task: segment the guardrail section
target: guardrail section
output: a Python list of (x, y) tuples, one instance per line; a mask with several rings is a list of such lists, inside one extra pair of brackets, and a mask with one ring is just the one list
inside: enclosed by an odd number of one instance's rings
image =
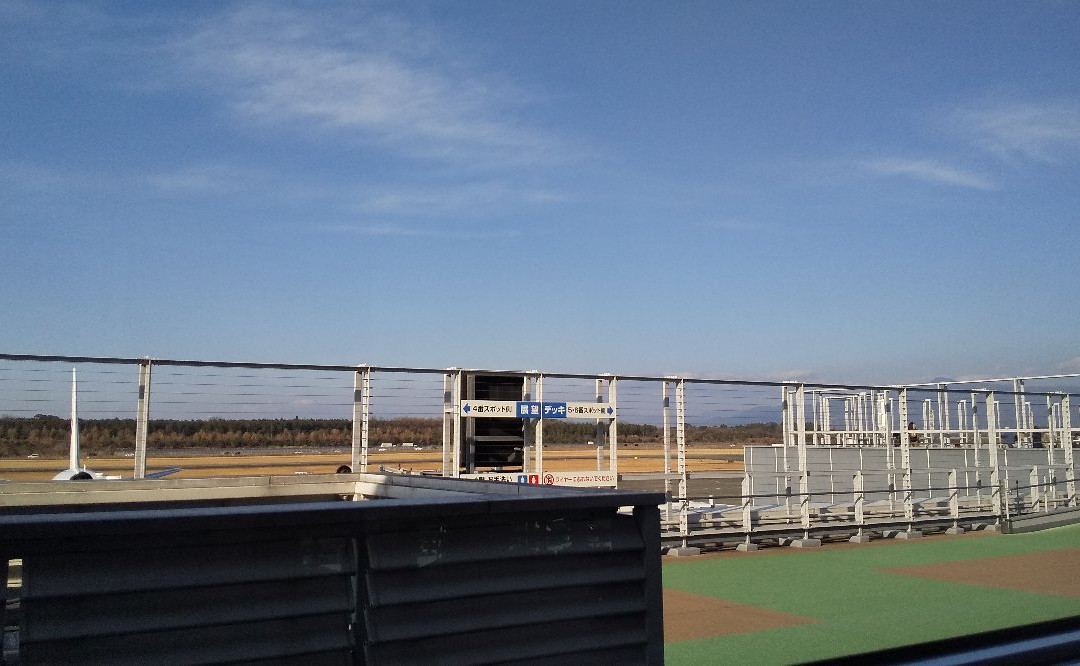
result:
[(94, 511), (0, 514), (0, 559), (22, 561), (22, 585), (4, 623), (17, 628), (17, 659), (23, 663), (184, 663), (293, 658), (308, 663), (476, 663), (545, 659), (598, 663), (661, 663), (663, 659), (658, 493), (587, 491), (411, 477), (382, 477), (365, 480), (388, 499), (246, 506), (135, 509), (104, 505)]

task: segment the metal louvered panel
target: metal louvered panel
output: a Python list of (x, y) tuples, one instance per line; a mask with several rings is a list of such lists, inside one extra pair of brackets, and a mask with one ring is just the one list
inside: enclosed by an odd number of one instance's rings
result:
[[(356, 569), (352, 543), (347, 539), (297, 539), (269, 541), (252, 535), (249, 541), (237, 543), (191, 543), (179, 545), (176, 538), (158, 539), (150, 544), (136, 535), (132, 538), (116, 538), (97, 544), (82, 540), (68, 545), (67, 549), (37, 556), (24, 566), (24, 594), (34, 597), (44, 597), (111, 592), (161, 590), (201, 585), (213, 585), (315, 577), (353, 573)], [(125, 550), (139, 552), (138, 560), (128, 561), (117, 553)]]
[(175, 663), (195, 663), (337, 651), (345, 660), (351, 653), (351, 619), (354, 606), (355, 550), (351, 539), (332, 539), (209, 544), (196, 548), (151, 547), (119, 538), (110, 551), (53, 553), (27, 559), (24, 569), (22, 651), (28, 663), (141, 663), (149, 655)]
[(408, 664), (429, 663), (452, 664), (478, 664), (501, 663), (557, 657), (580, 651), (615, 650), (633, 655), (621, 664), (646, 663), (644, 622), (641, 614), (624, 616), (611, 616), (509, 628), (496, 631), (484, 631), (370, 645), (366, 654), (372, 663), (387, 664)]
[(324, 577), (308, 579), (176, 589), (52, 598), (44, 605), (40, 599), (30, 599), (27, 605), (26, 640), (31, 641), (40, 636), (56, 639), (79, 639), (97, 636), (107, 629), (108, 633), (123, 634), (158, 631), (163, 627), (196, 627), (209, 624), (234, 624), (312, 615), (343, 613), (347, 618), (353, 607), (351, 585), (344, 585), (341, 578)]
[[(570, 585), (593, 584), (608, 584), (639, 580), (641, 575), (641, 551), (560, 556), (555, 567), (549, 566), (550, 562), (539, 558), (531, 564), (515, 560), (482, 561), (435, 567), (379, 571), (377, 576), (367, 576), (367, 592), (372, 605), (379, 606), (460, 598), (462, 580), (470, 581), (470, 591), (474, 594), (489, 594), (511, 589), (526, 593), (530, 591)], [(523, 578), (521, 574), (523, 565), (529, 569), (529, 575)]]
[[(600, 553), (642, 550), (643, 542), (630, 517), (617, 515), (612, 512), (608, 515), (540, 516), (534, 519), (524, 516), (510, 523), (497, 519), (471, 524), (465, 521), (454, 521), (452, 530), (448, 530), (446, 521), (407, 531), (371, 535), (367, 542), (370, 566), (374, 569), (419, 568), (436, 563), (440, 565), (488, 560), (509, 560), (549, 555), (567, 556), (582, 553)], [(493, 556), (493, 546), (498, 547), (498, 554)]]
[(372, 642), (415, 639), (430, 636), (434, 632), (453, 634), (463, 632), (491, 630), (568, 619), (584, 619), (600, 616), (645, 612), (641, 583), (636, 582), (617, 586), (596, 585), (568, 588), (558, 588), (536, 592), (462, 597), (418, 606), (403, 605), (372, 609), (368, 614), (368, 640)]
[(130, 664), (134, 666), (150, 663), (185, 664), (203, 664), (266, 658), (290, 658), (307, 663), (309, 656), (325, 663), (351, 663), (350, 650), (339, 619), (332, 616), (311, 616), (269, 622), (206, 626), (191, 629), (67, 640), (57, 640), (23, 646), (23, 661), (29, 664)]
[[(524, 662), (663, 663), (658, 493), (490, 486), (474, 482), (406, 477), (387, 479), (382, 490), (404, 498), (363, 502), (152, 509), (106, 506), (95, 512), (7, 514), (0, 507), (0, 562), (23, 560), (16, 646), (21, 664), (282, 662), (390, 664)], [(444, 493), (438, 498), (417, 497), (416, 492)], [(630, 505), (634, 515), (619, 514), (619, 507)]]
[(438, 653), (446, 663), (483, 663), (532, 659), (609, 649), (636, 656), (623, 663), (648, 662), (646, 646), (646, 616), (650, 609), (644, 540), (635, 518), (610, 512), (606, 516), (587, 513), (526, 517), (508, 521), (505, 516), (491, 516), (482, 521), (428, 525), (413, 530), (371, 535), (364, 543), (369, 565), (361, 597), (366, 657), (373, 663), (420, 662)]

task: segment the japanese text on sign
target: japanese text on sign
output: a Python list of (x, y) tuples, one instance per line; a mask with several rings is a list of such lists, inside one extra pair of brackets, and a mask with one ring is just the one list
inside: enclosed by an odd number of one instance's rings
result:
[(612, 405), (604, 403), (576, 402), (567, 402), (567, 418), (615, 418), (615, 410)]
[(467, 417), (500, 418), (514, 418), (519, 417), (515, 411), (515, 401), (467, 401), (461, 405), (461, 415)]

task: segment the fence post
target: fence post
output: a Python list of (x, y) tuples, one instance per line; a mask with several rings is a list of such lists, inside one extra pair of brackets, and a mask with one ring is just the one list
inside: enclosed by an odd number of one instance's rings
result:
[(462, 381), (463, 377), (461, 369), (455, 369), (453, 374), (452, 387), (453, 438), (452, 447), (452, 460), (451, 475), (455, 478), (460, 477), (460, 469), (462, 465), (462, 448), (463, 438), (461, 413)]
[[(522, 419), (523, 426), (522, 429), (523, 438), (522, 445), (522, 472), (526, 473), (530, 472), (531, 463), (530, 458), (535, 442), (536, 432), (543, 419)], [(522, 388), (521, 392), (522, 400), (527, 401), (542, 400), (533, 393), (533, 381), (531, 375), (525, 374), (522, 378)], [(534, 470), (539, 474), (540, 470)]]
[(685, 418), (685, 380), (679, 379), (676, 385), (676, 434), (677, 456), (677, 470), (680, 478), (679, 483), (679, 495), (683, 548), (687, 547), (687, 539), (689, 535), (688, 516), (689, 503), (688, 499), (686, 457)]
[(1066, 394), (1062, 397), (1061, 404), (1062, 428), (1061, 441), (1065, 458), (1066, 470), (1066, 488), (1067, 492), (1066, 505), (1076, 505), (1075, 474), (1072, 436), (1070, 396)]
[(148, 357), (139, 363), (139, 382), (136, 427), (135, 452), (135, 467), (133, 475), (134, 479), (144, 479), (146, 472), (146, 462), (148, 442), (148, 429), (150, 402), (151, 378), (151, 361)]
[(853, 495), (854, 517), (858, 532), (849, 538), (849, 542), (856, 543), (869, 543), (871, 539), (864, 531), (865, 519), (865, 478), (861, 469), (854, 472), (853, 477)]
[(367, 472), (369, 443), (369, 411), (370, 367), (359, 367), (354, 374), (354, 386), (352, 436), (351, 467), (354, 472)]
[(1029, 502), (1032, 508), (1035, 509), (1039, 503), (1042, 490), (1041, 488), (1040, 477), (1037, 465), (1032, 467), (1029, 477)]
[(913, 527), (914, 520), (913, 487), (910, 444), (910, 432), (907, 426), (908, 420), (908, 405), (907, 388), (900, 390), (898, 399), (900, 420), (901, 459), (904, 517), (907, 524), (907, 531), (897, 533), (897, 538), (914, 538), (921, 537), (922, 533)]
[(662, 383), (662, 420), (664, 475), (665, 509), (665, 519), (669, 519), (671, 498), (670, 477), (670, 413), (669, 382), (666, 378)]
[(446, 372), (443, 376), (443, 419), (442, 442), (442, 462), (441, 473), (444, 477), (448, 476), (452, 465), (452, 451), (453, 421), (454, 413), (452, 373)]
[(950, 515), (953, 521), (952, 527), (946, 530), (946, 533), (956, 535), (964, 533), (964, 529), (959, 526), (959, 501), (960, 489), (958, 486), (958, 473), (955, 468), (948, 471), (949, 501), (949, 505)]
[[(616, 377), (612, 376), (609, 381), (608, 396), (608, 404), (616, 410), (608, 421), (608, 428), (609, 438), (612, 449), (615, 453), (613, 459), (617, 463), (618, 437), (618, 427), (617, 385), (618, 381)], [(611, 471), (617, 473), (618, 471), (617, 465)]]
[(745, 534), (745, 538), (744, 542), (736, 546), (736, 550), (744, 552), (755, 551), (759, 549), (759, 546), (751, 542), (751, 534), (753, 530), (753, 521), (752, 506), (753, 500), (752, 496), (751, 476), (745, 473), (741, 484), (742, 506), (742, 523)]
[(814, 547), (822, 545), (820, 539), (810, 538), (811, 520), (811, 497), (809, 476), (809, 472), (804, 468), (801, 472), (800, 477), (800, 504), (801, 522), (803, 530), (803, 538), (793, 540), (790, 545), (794, 547)]
[[(535, 428), (536, 430), (534, 445), (535, 472), (542, 477), (544, 473), (544, 467), (543, 450), (544, 446), (543, 419), (537, 419)], [(538, 374), (536, 378), (536, 400), (543, 402), (543, 374)], [(616, 484), (618, 480), (616, 477)]]
[(991, 391), (985, 396), (988, 446), (991, 469), (991, 479), (992, 509), (997, 523), (992, 528), (996, 530), (1001, 529), (1001, 521), (1008, 488), (1007, 466), (1004, 474), (1001, 473), (1000, 464), (1000, 453), (997, 443), (997, 432), (996, 425), (997, 419), (995, 393)]

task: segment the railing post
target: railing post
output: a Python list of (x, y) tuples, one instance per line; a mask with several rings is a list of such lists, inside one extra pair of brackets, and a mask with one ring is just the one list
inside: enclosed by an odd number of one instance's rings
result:
[[(537, 430), (541, 427), (542, 419), (522, 419), (523, 438), (522, 449), (522, 472), (527, 474), (530, 470), (530, 458), (535, 442)], [(541, 400), (534, 396), (532, 385), (533, 383), (532, 378), (527, 373), (522, 379), (521, 399), (525, 401)]]
[(682, 534), (683, 538), (683, 547), (687, 546), (687, 537), (689, 536), (688, 515), (689, 504), (688, 497), (686, 460), (685, 413), (685, 380), (679, 379), (676, 384), (676, 434), (677, 456), (677, 468), (680, 479), (679, 484), (679, 496)]
[(670, 429), (669, 382), (666, 378), (662, 383), (662, 419), (664, 476), (665, 510), (664, 516), (666, 520), (670, 518), (671, 491), (670, 484)]
[(952, 534), (956, 535), (964, 533), (964, 529), (959, 526), (959, 496), (960, 490), (958, 486), (958, 473), (956, 469), (950, 469), (948, 474), (949, 496), (949, 505), (950, 515), (953, 521), (952, 527), (946, 530), (946, 534)]
[(135, 447), (135, 466), (133, 475), (134, 479), (144, 479), (146, 472), (146, 459), (147, 455), (151, 381), (151, 360), (147, 358), (140, 361), (139, 368), (139, 379)]
[(1033, 510), (1037, 507), (1040, 501), (1042, 492), (1041, 485), (1041, 478), (1038, 469), (1038, 465), (1032, 467), (1029, 477), (1029, 503)]
[[(534, 442), (535, 452), (534, 456), (535, 460), (535, 472), (543, 476), (544, 468), (543, 449), (544, 445), (543, 428), (543, 419), (537, 419), (535, 440)], [(538, 374), (536, 378), (536, 400), (543, 402), (543, 374)]]
[(855, 523), (859, 526), (860, 532), (865, 521), (865, 478), (862, 470), (856, 470), (853, 475), (853, 502)]
[(742, 524), (745, 535), (745, 539), (743, 543), (737, 545), (736, 550), (745, 552), (758, 550), (759, 546), (751, 541), (751, 535), (753, 531), (753, 522), (752, 503), (753, 505), (751, 478), (749, 474), (745, 474), (741, 484), (742, 506)]
[(900, 390), (898, 399), (901, 428), (901, 460), (904, 516), (908, 526), (906, 532), (900, 532), (897, 536), (904, 538), (914, 538), (922, 536), (922, 533), (914, 529), (914, 505), (910, 442), (910, 433), (907, 425), (909, 420), (907, 388)]
[(608, 382), (608, 403), (615, 411), (611, 418), (607, 420), (607, 428), (611, 454), (611, 461), (612, 465), (611, 472), (616, 474), (616, 481), (618, 470), (618, 445), (617, 426), (618, 418), (617, 395), (617, 377), (611, 376)]
[(903, 505), (905, 518), (910, 524), (913, 514), (911, 503), (910, 437), (908, 426), (908, 413), (907, 390), (902, 388), (898, 394), (899, 426), (901, 461), (900, 467), (901, 471), (901, 486), (903, 490)]
[(809, 476), (807, 470), (802, 470), (800, 477), (800, 490), (801, 520), (804, 531), (804, 538), (809, 538), (809, 530), (811, 526), (811, 500)]
[(801, 522), (803, 530), (803, 538), (792, 541), (790, 545), (797, 547), (814, 547), (822, 545), (820, 539), (810, 538), (811, 520), (811, 497), (809, 473), (806, 469), (802, 469), (800, 477), (800, 486)]
[(797, 421), (799, 469), (803, 471), (807, 470), (807, 439), (805, 409), (805, 385), (801, 384), (796, 388), (796, 406), (795, 413)]
[(442, 441), (442, 458), (441, 473), (443, 477), (451, 476), (450, 472), (453, 462), (453, 434), (454, 426), (453, 376), (449, 371), (443, 374), (443, 418)]
[(451, 476), (459, 479), (462, 462), (463, 426), (461, 414), (462, 384), (463, 375), (461, 370), (455, 369), (453, 375), (452, 407), (453, 411), (453, 446)]
[(991, 391), (987, 393), (985, 400), (986, 410), (988, 449), (991, 469), (992, 499), (992, 508), (997, 522), (995, 527), (1001, 530), (1001, 522), (1008, 492), (1008, 479), (1007, 466), (1002, 475), (1000, 465), (1000, 453), (997, 442), (997, 418), (995, 392)]
[(351, 460), (351, 467), (354, 472), (367, 472), (369, 447), (369, 427), (370, 367), (359, 367), (354, 374), (353, 409)]
[(853, 483), (853, 498), (854, 518), (857, 529), (857, 533), (849, 538), (849, 541), (853, 543), (869, 543), (871, 539), (864, 531), (865, 521), (865, 477), (861, 469), (854, 472), (852, 479)]
[(1075, 505), (1077, 501), (1076, 497), (1074, 460), (1072, 436), (1070, 395), (1066, 394), (1062, 397), (1060, 410), (1062, 424), (1060, 441), (1063, 448), (1067, 478), (1066, 476), (1067, 505)]
[(1013, 380), (1013, 391), (1015, 422), (1015, 435), (1014, 444), (1018, 449), (1022, 444), (1026, 444), (1026, 437), (1022, 437), (1025, 414), (1023, 407), (1024, 387), (1024, 381), (1018, 378)]

